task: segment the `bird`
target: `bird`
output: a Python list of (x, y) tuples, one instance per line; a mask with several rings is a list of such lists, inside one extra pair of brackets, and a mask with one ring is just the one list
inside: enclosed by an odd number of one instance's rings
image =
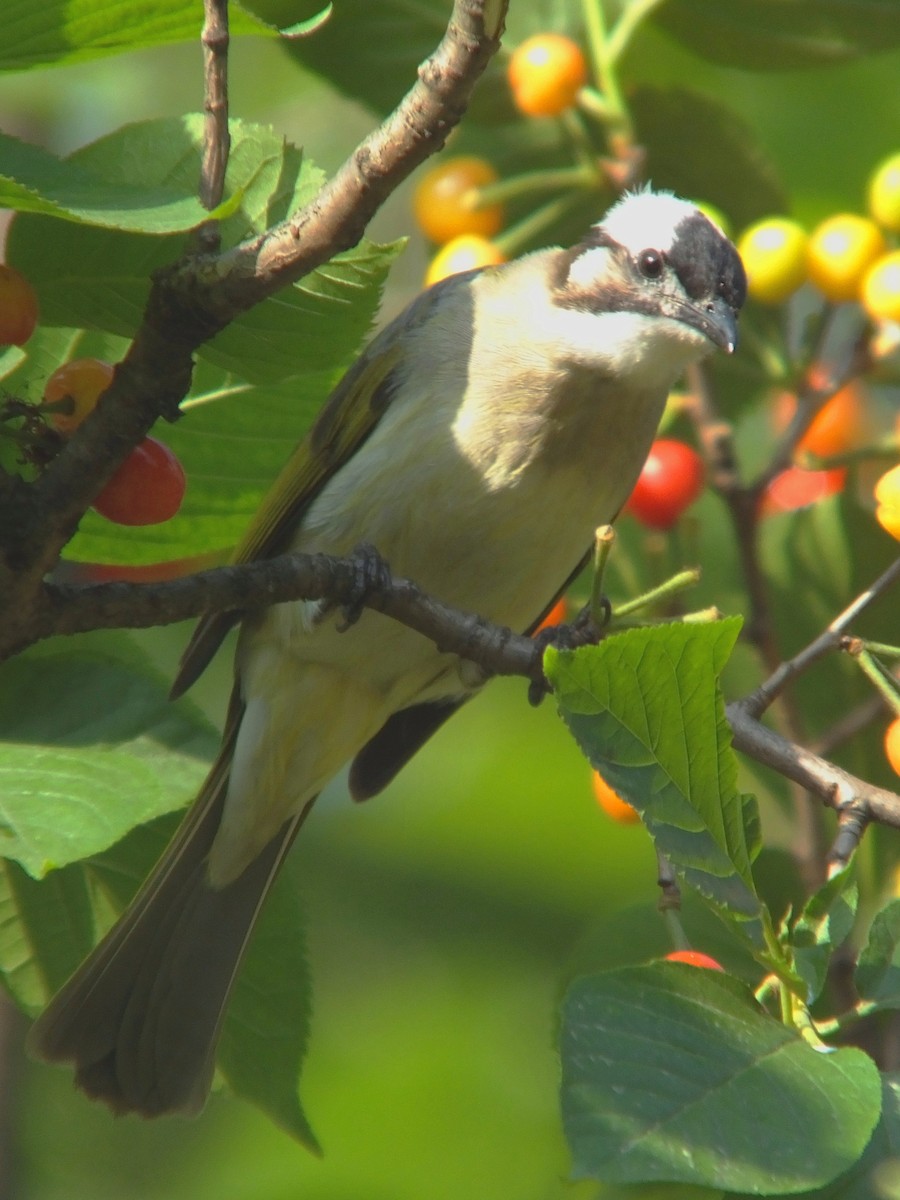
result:
[[(333, 391), (276, 481), (235, 553), (237, 563), (293, 552), (349, 556), (362, 542), (373, 546), (391, 569), (451, 605), (520, 632), (531, 632), (584, 564), (597, 526), (612, 521), (630, 495), (655, 434), (669, 392), (687, 367), (717, 350), (733, 353), (747, 283), (740, 257), (722, 230), (694, 204), (649, 186), (623, 195), (575, 246), (534, 251), (508, 263), (451, 276), (421, 293), (370, 342)], [(172, 691), (180, 695), (200, 674), (232, 625), (239, 622), (232, 694), (218, 758), (168, 848), (124, 913), (33, 1024), (27, 1045), (39, 1060), (74, 1064), (77, 1086), (118, 1113), (196, 1115), (204, 1106), (214, 1075), (216, 1047), (228, 998), (261, 906), (292, 842), (323, 786), (349, 764), (349, 790), (356, 800), (378, 794), (436, 730), (485, 685), (485, 673), (385, 615), (366, 607), (347, 629), (338, 611), (320, 601), (298, 600), (244, 613), (209, 613), (200, 619)]]

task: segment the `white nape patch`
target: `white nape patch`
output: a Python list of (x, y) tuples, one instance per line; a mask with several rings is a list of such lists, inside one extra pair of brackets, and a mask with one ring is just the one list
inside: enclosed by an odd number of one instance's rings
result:
[(671, 248), (675, 240), (675, 230), (685, 219), (698, 213), (696, 206), (668, 192), (655, 192), (648, 190), (626, 193), (609, 211), (597, 225), (634, 255), (647, 248), (666, 251)]

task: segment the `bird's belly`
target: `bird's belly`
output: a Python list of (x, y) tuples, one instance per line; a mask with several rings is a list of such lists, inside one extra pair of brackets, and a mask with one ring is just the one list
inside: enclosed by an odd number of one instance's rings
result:
[[(620, 489), (575, 469), (545, 473), (536, 468), (509, 487), (488, 489), (473, 477), (461, 492), (457, 473), (453, 482), (460, 498), (450, 503), (450, 482), (433, 474), (413, 505), (401, 480), (371, 496), (366, 513), (346, 513), (343, 522), (331, 520), (297, 540), (299, 550), (345, 554), (361, 541), (372, 542), (387, 561), (394, 575), (413, 579), (427, 594), (520, 632), (529, 627), (576, 568), (589, 547), (596, 525), (612, 517), (622, 501)], [(350, 631), (338, 633), (339, 617), (317, 621), (318, 605), (302, 603), (275, 606), (268, 616), (286, 653), (302, 662), (326, 664), (383, 694), (389, 711), (415, 700), (459, 693), (465, 685), (460, 681), (458, 658), (439, 652), (429, 640), (382, 614), (367, 611)]]

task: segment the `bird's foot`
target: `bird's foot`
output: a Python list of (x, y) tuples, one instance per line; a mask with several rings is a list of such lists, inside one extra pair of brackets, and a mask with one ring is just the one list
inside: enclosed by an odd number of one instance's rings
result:
[(549, 645), (561, 650), (574, 650), (587, 645), (596, 645), (602, 638), (611, 614), (611, 605), (604, 596), (601, 600), (602, 620), (599, 626), (586, 606), (572, 622), (546, 627), (534, 635), (533, 673), (528, 690), (528, 701), (533, 706), (538, 706), (551, 689), (542, 668), (544, 652)]
[(389, 590), (392, 584), (392, 578), (389, 565), (374, 546), (368, 543), (360, 543), (352, 552), (349, 557), (353, 570), (353, 576), (349, 598), (339, 606), (342, 620), (337, 627), (339, 632), (345, 632), (359, 620), (366, 605), (366, 601), (374, 595), (383, 594)]

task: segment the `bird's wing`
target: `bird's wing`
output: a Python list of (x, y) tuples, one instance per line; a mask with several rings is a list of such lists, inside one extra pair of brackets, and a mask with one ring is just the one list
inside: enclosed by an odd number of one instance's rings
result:
[[(285, 550), (303, 513), (342, 464), (348, 460), (371, 433), (390, 402), (397, 383), (404, 357), (403, 337), (428, 320), (436, 307), (465, 282), (462, 275), (445, 280), (423, 293), (373, 340), (332, 392), (313, 425), (284, 466), (232, 556), (232, 565), (273, 557)], [(245, 615), (240, 611), (210, 613), (201, 618), (184, 653), (171, 693), (172, 699), (183, 694), (201, 674), (231, 627)]]

